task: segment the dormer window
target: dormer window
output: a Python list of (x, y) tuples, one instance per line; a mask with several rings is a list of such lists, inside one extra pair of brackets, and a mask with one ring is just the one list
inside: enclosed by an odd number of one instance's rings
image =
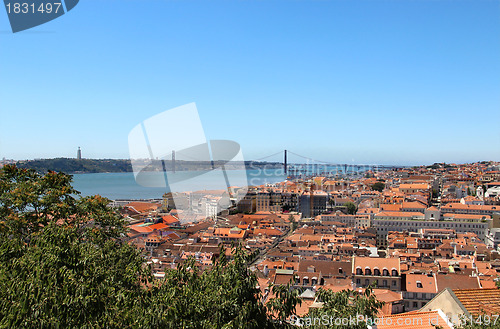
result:
[(423, 288), (421, 281), (417, 281), (416, 284), (417, 288)]

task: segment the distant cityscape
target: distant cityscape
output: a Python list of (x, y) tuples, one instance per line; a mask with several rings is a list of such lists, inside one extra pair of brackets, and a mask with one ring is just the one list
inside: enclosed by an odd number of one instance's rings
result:
[[(205, 190), (167, 193), (154, 200), (115, 200), (110, 203), (128, 223), (127, 242), (142, 250), (146, 263), (151, 266), (154, 278), (161, 281), (169, 270), (174, 270), (191, 258), (201, 272), (210, 270), (220, 256), (220, 245), (226, 245), (226, 259), (232, 259), (233, 245), (242, 245), (252, 258), (247, 267), (257, 276), (264, 305), (272, 296), (271, 287), (291, 284), (291, 289), (298, 292), (301, 304), (296, 310), (296, 322), (322, 306), (317, 294), (321, 289), (336, 292), (348, 290), (361, 293), (372, 288), (377, 299), (386, 302), (378, 311), (379, 318), (399, 319), (434, 317), (450, 328), (463, 324), (463, 316), (480, 317), (486, 315), (493, 317), (500, 312), (500, 292), (498, 288), (500, 275), (500, 162), (488, 161), (464, 164), (440, 163), (412, 167), (351, 165), (350, 169), (342, 165), (288, 164), (285, 151), (284, 162), (245, 162), (246, 166), (280, 169), (285, 173), (284, 181), (253, 186), (232, 186), (225, 190)], [(74, 173), (99, 172), (132, 172), (130, 160), (104, 159), (84, 159), (79, 147), (75, 158), (43, 159), (26, 161), (2, 160), (0, 166), (11, 164), (41, 172), (52, 170)], [(212, 170), (218, 163), (175, 160), (148, 160), (144, 163), (153, 163), (158, 168), (147, 170)]]
[[(447, 324), (460, 325), (459, 316), (469, 313), (477, 316), (484, 314), (494, 315), (500, 312), (500, 291), (497, 287), (500, 275), (500, 163), (492, 160), (466, 164), (437, 163), (425, 166), (384, 168), (368, 168), (324, 175), (306, 174), (292, 175), (293, 164), (260, 162), (262, 166), (281, 168), (286, 165), (287, 179), (283, 182), (244, 187), (233, 186), (226, 190), (205, 190), (176, 193), (165, 193), (161, 199), (148, 201), (114, 200), (110, 205), (117, 208), (128, 223), (127, 241), (142, 250), (157, 279), (163, 278), (168, 270), (174, 269), (192, 257), (201, 271), (209, 269), (219, 257), (220, 245), (226, 245), (227, 258), (231, 259), (231, 244), (240, 244), (255, 257), (247, 266), (257, 277), (266, 304), (271, 286), (293, 283), (291, 289), (298, 290), (302, 304), (295, 315), (306, 316), (313, 309), (322, 307), (316, 295), (320, 288), (336, 292), (344, 290), (363, 291), (373, 285), (376, 298), (385, 302), (378, 315), (385, 317), (421, 317), (435, 315)], [(131, 171), (129, 160), (84, 159), (79, 148), (76, 158), (49, 159), (25, 161), (2, 160), (1, 165), (12, 164), (41, 171), (53, 168), (74, 170), (84, 163), (84, 170), (104, 171), (113, 170)], [(180, 161), (170, 165), (182, 170), (208, 169), (213, 163), (190, 163), (187, 167)], [(477, 302), (470, 304), (471, 294)]]
[[(500, 163), (488, 161), (468, 164), (439, 164), (396, 170), (368, 171), (361, 177), (336, 179), (318, 176), (289, 180), (280, 183), (249, 187), (248, 192), (236, 186), (227, 191), (194, 191), (175, 196), (176, 204), (172, 193), (165, 194), (162, 201), (152, 202), (122, 201), (113, 203), (130, 223), (129, 242), (144, 250), (157, 278), (162, 278), (167, 270), (173, 269), (192, 256), (201, 270), (210, 268), (219, 255), (218, 244), (242, 243), (249, 252), (259, 255), (249, 266), (259, 279), (259, 287), (265, 296), (269, 296), (269, 286), (294, 282), (292, 289), (299, 289), (302, 304), (296, 316), (303, 316), (313, 309), (321, 306), (316, 297), (318, 289), (362, 291), (374, 284), (376, 297), (386, 302), (379, 314), (383, 316), (408, 316), (421, 317), (433, 312), (452, 324), (459, 325), (456, 308), (472, 314), (499, 314), (500, 291), (496, 287), (500, 273)], [(189, 212), (188, 221), (179, 221), (179, 211)], [(468, 295), (473, 295), (477, 302), (471, 306)], [(241, 191), (240, 202), (234, 203)]]

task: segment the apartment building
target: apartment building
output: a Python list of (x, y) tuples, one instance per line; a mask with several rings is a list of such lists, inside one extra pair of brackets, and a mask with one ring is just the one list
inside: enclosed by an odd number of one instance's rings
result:
[(303, 218), (315, 217), (325, 212), (327, 207), (328, 198), (329, 198), (327, 193), (322, 191), (312, 191), (312, 197), (310, 192), (305, 192), (299, 197), (298, 210), (302, 215)]
[(403, 274), (403, 283), (404, 285), (402, 294), (403, 296), (405, 311), (413, 311), (418, 310), (425, 306), (428, 302), (436, 296), (438, 292), (436, 275), (431, 273), (429, 274)]
[(394, 291), (401, 291), (401, 277), (400, 262), (399, 258), (389, 258), (367, 257), (363, 257), (353, 256), (352, 264), (353, 282), (358, 289), (360, 287), (365, 288), (373, 284), (375, 284), (378, 288), (387, 289)]
[(446, 220), (434, 221), (426, 220), (424, 215), (420, 213), (402, 212), (382, 212), (375, 215), (372, 221), (372, 227), (375, 227), (377, 231), (377, 244), (384, 247), (387, 246), (387, 236), (390, 231), (411, 232), (417, 232), (421, 229), (446, 229), (453, 230), (459, 233), (473, 232), (484, 242), (487, 235), (491, 220), (481, 221), (482, 220), (472, 221), (459, 218), (447, 218)]

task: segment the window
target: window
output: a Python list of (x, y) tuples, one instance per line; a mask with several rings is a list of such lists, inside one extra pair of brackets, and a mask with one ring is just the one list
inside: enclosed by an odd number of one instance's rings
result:
[(343, 274), (343, 269), (341, 268), (339, 268), (338, 272), (339, 270), (339, 274)]
[(372, 273), (371, 274), (371, 269), (367, 267), (366, 269), (365, 267), (365, 275), (371, 275)]
[(368, 286), (369, 284), (369, 280), (367, 279), (365, 279), (365, 286)]
[(392, 281), (392, 285), (394, 288), (397, 284), (395, 280)]
[(393, 269), (392, 272), (392, 276), (398, 276), (398, 271), (395, 269)]
[(417, 281), (416, 284), (417, 288), (423, 288), (422, 283), (419, 281)]
[(356, 275), (362, 275), (363, 274), (361, 268), (357, 268), (356, 271)]
[(387, 269), (383, 269), (383, 276), (389, 276), (389, 271)]
[(380, 270), (376, 268), (375, 270), (374, 268), (374, 275), (376, 276), (380, 276)]
[(361, 280), (360, 279), (356, 279), (356, 284), (359, 285), (361, 284)]
[(383, 287), (387, 287), (388, 286), (387, 281), (388, 280), (383, 280), (382, 283), (383, 281), (382, 285)]
[(413, 302), (413, 308), (418, 308), (418, 303), (417, 302)]

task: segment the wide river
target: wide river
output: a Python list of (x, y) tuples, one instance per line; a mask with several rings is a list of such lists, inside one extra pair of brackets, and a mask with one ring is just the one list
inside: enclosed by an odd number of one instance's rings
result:
[(231, 170), (225, 171), (226, 175), (220, 170), (215, 170), (207, 172), (188, 171), (182, 172), (164, 174), (163, 172), (148, 172), (136, 179), (133, 173), (107, 173), (77, 174), (73, 175), (73, 184), (76, 190), (80, 191), (82, 196), (94, 195), (98, 194), (113, 200), (122, 199), (160, 199), (164, 193), (171, 191), (175, 192), (201, 190), (218, 189), (223, 189), (229, 186), (259, 185), (267, 183), (274, 183), (282, 181), (286, 178), (282, 169), (253, 169), (251, 170)]

